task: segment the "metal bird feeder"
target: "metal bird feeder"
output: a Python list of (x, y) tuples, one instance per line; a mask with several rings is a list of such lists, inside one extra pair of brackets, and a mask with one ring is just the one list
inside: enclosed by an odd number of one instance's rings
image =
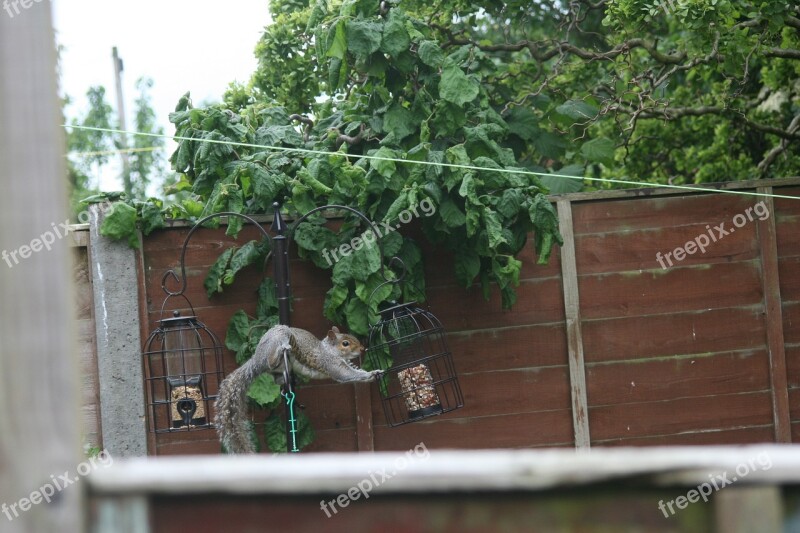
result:
[(464, 402), (447, 342), (445, 330), (436, 316), (428, 310), (419, 307), (413, 302), (405, 304), (395, 304), (381, 312), (381, 321), (371, 327), (366, 356), (372, 366), (378, 368), (389, 367), (379, 381), (383, 407), (388, 424), (393, 427), (445, 413), (463, 407)]
[[(171, 318), (163, 318), (163, 305), (161, 318), (158, 322), (158, 328), (149, 335), (143, 352), (149, 396), (148, 406), (151, 432), (159, 433), (181, 430), (195, 430), (212, 428), (212, 411), (219, 385), (223, 378), (222, 355), (222, 346), (214, 333), (198, 320), (193, 310), (191, 316), (183, 316), (176, 310)], [(171, 295), (165, 299), (165, 305)]]

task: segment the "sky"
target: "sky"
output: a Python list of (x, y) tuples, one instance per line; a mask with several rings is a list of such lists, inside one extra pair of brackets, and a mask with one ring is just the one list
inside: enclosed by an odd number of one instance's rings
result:
[[(231, 81), (247, 82), (256, 66), (253, 50), (265, 26), (269, 23), (268, 0), (238, 0), (226, 3), (214, 0), (51, 0), (57, 42), (64, 47), (61, 59), (61, 90), (76, 102), (66, 110), (68, 119), (75, 117), (85, 109), (85, 93), (90, 86), (104, 85), (109, 103), (116, 108), (112, 47), (116, 46), (124, 64), (122, 78), (128, 127), (133, 123), (134, 101), (136, 97), (135, 82), (141, 75), (154, 79), (151, 97), (158, 120), (167, 134), (174, 134), (174, 130), (167, 117), (184, 93), (191, 91), (193, 103), (197, 105), (205, 101), (218, 101)], [(100, 177), (100, 187), (105, 190), (120, 190), (121, 184), (113, 168)], [(31, 9), (46, 7), (48, 2), (33, 5)]]

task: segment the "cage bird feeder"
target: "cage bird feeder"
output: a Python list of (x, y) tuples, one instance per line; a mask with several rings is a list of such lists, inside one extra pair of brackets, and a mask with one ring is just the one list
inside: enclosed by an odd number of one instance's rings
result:
[(151, 333), (146, 343), (144, 353), (147, 387), (150, 397), (148, 402), (151, 431), (158, 433), (180, 430), (192, 430), (212, 428), (213, 416), (211, 412), (220, 383), (223, 379), (222, 346), (215, 334), (193, 315), (182, 317), (179, 311), (174, 311), (172, 317), (159, 319), (157, 329)]
[[(161, 287), (167, 295), (162, 304), (160, 318), (157, 322), (157, 327), (147, 339), (142, 354), (144, 361), (148, 414), (150, 431), (155, 433), (213, 429), (214, 407), (220, 384), (224, 377), (222, 344), (214, 333), (198, 319), (191, 303), (185, 295), (186, 287), (185, 255), (190, 238), (201, 225), (197, 223), (188, 233), (181, 249), (180, 262), (180, 277), (172, 270), (167, 271), (162, 278)], [(179, 310), (170, 311), (172, 316), (164, 318), (169, 300), (175, 297), (181, 297), (191, 312), (184, 317)], [(169, 278), (181, 284), (177, 291), (170, 290), (167, 285)]]
[(373, 368), (388, 368), (379, 380), (379, 384), (383, 407), (387, 422), (392, 427), (424, 419), (460, 408), (464, 403), (446, 338), (446, 332), (435, 315), (412, 302), (407, 304), (394, 304), (382, 311), (380, 322), (372, 326), (370, 330), (366, 356)]

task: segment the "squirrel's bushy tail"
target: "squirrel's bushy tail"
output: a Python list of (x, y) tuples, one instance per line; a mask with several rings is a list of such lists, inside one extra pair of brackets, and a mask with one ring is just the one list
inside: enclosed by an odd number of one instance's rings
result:
[(251, 438), (251, 433), (247, 418), (247, 393), (250, 386), (261, 373), (275, 369), (270, 367), (270, 356), (277, 361), (277, 353), (283, 349), (291, 349), (291, 331), (289, 326), (274, 326), (262, 337), (253, 355), (249, 360), (226, 377), (220, 384), (214, 421), (221, 442), (228, 453), (255, 453), (255, 446)]
[(220, 385), (216, 406), (215, 423), (220, 440), (225, 449), (229, 453), (255, 453), (254, 443), (252, 442), (250, 429), (247, 419), (247, 392), (251, 383), (260, 372), (254, 372), (255, 361), (251, 359), (244, 365), (236, 369), (224, 379)]

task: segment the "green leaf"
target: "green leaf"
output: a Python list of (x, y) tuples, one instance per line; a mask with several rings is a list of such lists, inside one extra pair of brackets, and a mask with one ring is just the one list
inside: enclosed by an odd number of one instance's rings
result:
[(499, 245), (508, 243), (503, 234), (503, 226), (496, 212), (488, 208), (485, 208), (483, 214), (483, 218), (489, 241), (489, 246), (495, 250)]
[(535, 228), (535, 236), (534, 243), (536, 252), (539, 256), (538, 260), (538, 264), (545, 264), (548, 262), (554, 243), (563, 244), (563, 239), (558, 230), (558, 216), (554, 208), (544, 195), (538, 194), (529, 207), (529, 213), (530, 219)]
[(477, 254), (471, 251), (463, 251), (456, 253), (454, 262), (455, 264), (455, 275), (457, 280), (461, 286), (468, 288), (472, 285), (473, 281), (480, 271), (480, 260)]
[(383, 32), (383, 39), (380, 47), (382, 51), (394, 57), (409, 49), (411, 41), (402, 18), (397, 15), (398, 11), (393, 9), (390, 13), (389, 19), (385, 25)]
[(247, 396), (256, 402), (261, 408), (275, 408), (280, 404), (281, 398), (281, 388), (275, 381), (272, 375), (268, 373), (262, 373), (251, 384), (247, 392)]
[(370, 276), (366, 282), (356, 282), (356, 288), (355, 293), (360, 300), (372, 308), (377, 308), (378, 305), (389, 298), (393, 291), (393, 286), (385, 282), (378, 272)]
[(577, 122), (585, 122), (596, 117), (599, 111), (598, 108), (582, 100), (572, 99), (558, 106), (555, 110), (557, 114)]
[(132, 248), (139, 248), (139, 243), (136, 224), (137, 216), (137, 212), (135, 208), (123, 202), (116, 202), (110, 207), (100, 228), (100, 234), (114, 239), (121, 240), (125, 239)]
[(397, 197), (388, 210), (384, 218), (385, 221), (392, 223), (395, 221), (400, 213), (409, 207), (409, 191), (404, 189)]
[(439, 215), (446, 226), (453, 228), (460, 227), (464, 225), (466, 221), (466, 216), (449, 197), (444, 199), (444, 200), (439, 207)]
[(332, 27), (328, 35), (328, 49), (326, 53), (327, 56), (337, 58), (341, 60), (344, 59), (347, 49), (347, 41), (346, 30), (344, 21), (339, 21), (336, 25)]
[(369, 307), (364, 302), (357, 298), (351, 298), (346, 304), (344, 312), (350, 332), (356, 335), (368, 335), (370, 324), (370, 316)]
[(392, 232), (384, 235), (381, 241), (384, 257), (390, 258), (398, 254), (402, 246), (404, 241), (402, 236), (399, 232)]
[(274, 316), (278, 309), (278, 302), (275, 284), (271, 278), (267, 277), (260, 283), (257, 293), (258, 293), (257, 308), (256, 316), (260, 319), (262, 319)]
[(497, 210), (507, 219), (513, 219), (519, 212), (521, 206), (525, 199), (524, 194), (519, 189), (513, 188), (515, 189), (506, 189), (497, 205)]
[(381, 260), (379, 248), (375, 242), (367, 243), (357, 251), (351, 253), (352, 260), (350, 273), (354, 279), (364, 281), (372, 274), (378, 271), (381, 265)]
[(226, 285), (231, 285), (239, 271), (253, 263), (262, 256), (257, 241), (253, 240), (247, 243), (236, 251), (233, 255), (223, 277), (223, 283)]
[(473, 78), (469, 77), (463, 72), (461, 68), (454, 64), (449, 64), (443, 69), (439, 85), (439, 94), (441, 98), (457, 105), (461, 106), (475, 99), (479, 92), (479, 83)]
[[(393, 161), (389, 161), (378, 159), (371, 159), (370, 164), (371, 168), (375, 169), (380, 175), (390, 180), (394, 175), (396, 171), (396, 163)], [(380, 158), (397, 158), (397, 155), (395, 151), (386, 147), (382, 147), (370, 155)]]
[[(270, 450), (275, 453), (287, 452), (286, 429), (286, 423), (281, 417), (278, 410), (274, 410), (271, 416), (266, 420), (265, 427), (265, 439)], [(313, 429), (308, 418), (302, 410), (297, 409), (297, 405), (295, 403), (296, 433), (295, 441), (298, 449), (301, 449), (309, 445), (314, 440), (315, 436)]]
[(539, 154), (550, 159), (559, 159), (565, 152), (567, 146), (565, 141), (562, 137), (547, 131), (540, 131), (533, 140), (533, 145)]
[(285, 423), (281, 418), (276, 409), (265, 422), (265, 438), (268, 448), (274, 453), (287, 453), (286, 430)]
[(296, 228), (294, 234), (294, 239), (300, 247), (305, 249), (319, 252), (325, 249), (336, 247), (337, 239), (335, 233), (323, 226), (305, 222)]
[[(227, 211), (238, 213), (242, 213), (244, 209), (244, 199), (242, 190), (238, 188), (228, 194)], [(228, 217), (226, 235), (236, 237), (243, 227), (244, 221), (241, 217)]]
[(420, 42), (418, 53), (420, 60), (425, 64), (434, 68), (440, 68), (444, 62), (445, 57), (443, 52), (440, 47), (436, 42), (428, 40)]
[(361, 59), (365, 59), (370, 55), (379, 49), (382, 39), (382, 34), (383, 24), (375, 22), (363, 20), (351, 20), (347, 22), (347, 41), (349, 45), (349, 51)]
[(503, 266), (500, 261), (493, 261), (493, 271), (502, 289), (508, 286), (519, 287), (519, 276), (521, 271), (522, 263), (521, 261), (511, 256), (504, 256), (505, 262)]
[(192, 198), (186, 198), (181, 201), (181, 206), (185, 209), (186, 213), (189, 217), (196, 218), (200, 217), (203, 211), (204, 207), (203, 203)]
[(584, 143), (581, 147), (580, 152), (588, 161), (601, 163), (608, 167), (613, 166), (614, 162), (615, 145), (610, 139), (604, 138), (596, 138)]
[[(550, 194), (562, 194), (578, 192), (584, 187), (583, 180), (579, 179), (574, 179), (557, 176), (540, 176), (540, 182), (548, 189)], [(583, 165), (569, 165), (555, 172), (557, 174), (567, 176), (583, 176), (585, 169)]]
[(335, 322), (337, 317), (336, 312), (339, 308), (347, 299), (349, 292), (346, 287), (340, 285), (336, 285), (327, 292), (324, 304), (325, 316), (330, 320)]
[(510, 112), (506, 120), (509, 127), (509, 132), (515, 134), (525, 141), (530, 141), (534, 139), (539, 131), (537, 116), (530, 109), (523, 107), (513, 107)]
[(228, 267), (235, 250), (235, 246), (225, 250), (217, 259), (210, 269), (204, 281), (204, 284), (209, 300), (215, 293), (222, 292), (223, 288), (222, 285), (224, 275)]
[(346, 61), (338, 58), (332, 58), (329, 64), (328, 73), (328, 90), (332, 92), (339, 88), (341, 84), (346, 78), (346, 76), (342, 76), (342, 70), (346, 68)]
[(395, 103), (384, 115), (383, 130), (387, 133), (393, 134), (393, 141), (399, 142), (416, 130), (416, 122), (412, 112), (399, 103)]
[(241, 350), (244, 345), (249, 341), (249, 330), (250, 324), (249, 319), (243, 310), (238, 310), (231, 318), (228, 325), (225, 341), (226, 347), (232, 351), (237, 352)]

